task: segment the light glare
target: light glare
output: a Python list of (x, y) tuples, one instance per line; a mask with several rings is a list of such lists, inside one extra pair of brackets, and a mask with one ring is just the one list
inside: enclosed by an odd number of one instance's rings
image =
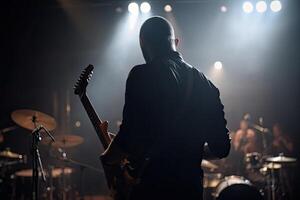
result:
[(167, 4), (167, 6), (166, 4), (164, 8), (165, 12), (172, 12), (172, 8), (171, 5)]
[(225, 6), (221, 6), (220, 8), (221, 12), (227, 12), (227, 7)]
[(146, 13), (150, 12), (151, 8), (151, 6), (148, 2), (144, 2), (140, 5), (140, 9), (142, 13)]
[(128, 6), (128, 10), (131, 14), (136, 15), (139, 13), (139, 7), (137, 3), (133, 2), (131, 2)]
[(282, 5), (280, 1), (279, 0), (275, 0), (271, 2), (270, 7), (273, 12), (278, 12), (282, 9)]
[(243, 10), (245, 13), (249, 13), (253, 12), (253, 6), (251, 2), (247, 1), (243, 3)]
[(265, 1), (258, 1), (256, 4), (256, 11), (260, 13), (262, 13), (266, 11), (267, 9), (267, 5)]
[(216, 61), (214, 64), (214, 68), (217, 70), (221, 70), (223, 67), (223, 65), (221, 61)]

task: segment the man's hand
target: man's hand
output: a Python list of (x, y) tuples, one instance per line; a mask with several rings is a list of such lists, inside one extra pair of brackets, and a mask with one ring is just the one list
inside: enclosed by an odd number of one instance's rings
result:
[(126, 156), (126, 155), (114, 141), (113, 139), (112, 141), (108, 147), (103, 153), (100, 157), (101, 160), (103, 164), (108, 165), (112, 165), (119, 164)]

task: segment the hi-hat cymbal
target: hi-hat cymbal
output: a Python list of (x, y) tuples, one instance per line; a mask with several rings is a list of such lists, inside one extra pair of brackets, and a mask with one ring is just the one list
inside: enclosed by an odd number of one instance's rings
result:
[(84, 139), (82, 137), (75, 135), (57, 135), (59, 136), (55, 136), (55, 142), (52, 142), (51, 138), (44, 138), (42, 141), (43, 144), (50, 145), (53, 147), (60, 148), (67, 148), (76, 146), (82, 143), (83, 143)]
[(268, 162), (283, 163), (289, 163), (296, 162), (297, 159), (296, 158), (288, 157), (281, 155), (274, 157), (270, 157), (265, 160)]
[(21, 155), (13, 152), (8, 149), (5, 150), (0, 152), (0, 157), (4, 158), (15, 159), (21, 159), (24, 157)]
[(207, 160), (203, 159), (201, 165), (201, 167), (206, 168), (212, 170), (214, 170), (218, 168), (218, 166), (211, 162)]
[(48, 115), (38, 111), (26, 109), (22, 109), (20, 110), (16, 110), (12, 112), (11, 117), (14, 122), (20, 126), (26, 129), (30, 130), (34, 130), (37, 126), (41, 125), (43, 126), (50, 131), (55, 129), (56, 127), (56, 122), (54, 118)]

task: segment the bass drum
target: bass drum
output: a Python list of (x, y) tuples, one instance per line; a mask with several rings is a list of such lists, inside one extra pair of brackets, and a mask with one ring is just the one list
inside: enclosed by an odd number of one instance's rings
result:
[(263, 200), (263, 198), (259, 191), (250, 183), (250, 181), (242, 177), (238, 176), (227, 176), (219, 183), (216, 189), (216, 191), (214, 195), (216, 198), (216, 200)]

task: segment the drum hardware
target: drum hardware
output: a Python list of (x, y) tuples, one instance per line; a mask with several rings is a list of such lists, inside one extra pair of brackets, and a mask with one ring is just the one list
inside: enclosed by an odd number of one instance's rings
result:
[(259, 124), (254, 123), (251, 119), (251, 117), (249, 113), (245, 114), (243, 118), (247, 121), (250, 127), (251, 127), (260, 133), (261, 133), (262, 137), (263, 151), (263, 155), (266, 155), (267, 152), (266, 152), (268, 148), (267, 143), (266, 134), (269, 134), (270, 132), (270, 130), (268, 128), (264, 127), (263, 120), (264, 122), (263, 117), (259, 117)]
[[(85, 169), (90, 169), (102, 173), (102, 171), (94, 167), (69, 158), (64, 150), (65, 149), (78, 146), (85, 141), (82, 137), (74, 135), (64, 135), (56, 136), (54, 143), (50, 133), (49, 137), (41, 139), (41, 135), (42, 131), (48, 134), (46, 127), (53, 131), (56, 125), (55, 120), (51, 117), (38, 111), (26, 110), (19, 110), (12, 113), (12, 119), (20, 126), (29, 130), (32, 130), (32, 134), (36, 141), (37, 145), (40, 143), (44, 145), (48, 145), (50, 149), (58, 152), (60, 156), (48, 155), (64, 162), (62, 167), (49, 166), (44, 172), (40, 164), (40, 158), (36, 156), (35, 160), (38, 171), (38, 177), (43, 179), (43, 172), (47, 182), (47, 192), (42, 194), (47, 195), (47, 199), (51, 200), (59, 197), (66, 200), (69, 195), (68, 188), (72, 188), (68, 182), (68, 175), (74, 174), (74, 169), (70, 168), (68, 164), (78, 166), (80, 170), (79, 195), (82, 200), (83, 196), (83, 185), (82, 183)], [(239, 176), (224, 176), (220, 173), (213, 173), (219, 166), (207, 160), (203, 159), (201, 165), (203, 169), (211, 173), (204, 173), (203, 182), (204, 190), (209, 191), (209, 195), (213, 194), (217, 200), (222, 200), (222, 196), (227, 192), (234, 193), (236, 187), (241, 189), (239, 193), (248, 194), (250, 189), (253, 193), (257, 194), (258, 190), (252, 185), (254, 184), (261, 188), (265, 187), (265, 192), (269, 192), (266, 199), (271, 200), (278, 199), (279, 191), (284, 194), (286, 188), (284, 188), (282, 171), (287, 165), (297, 162), (296, 158), (287, 157), (282, 154), (274, 157), (266, 156), (265, 151), (261, 152), (254, 152), (246, 154), (244, 160), (246, 164), (246, 168), (249, 173), (246, 178)], [(12, 152), (8, 149), (0, 152), (0, 167), (26, 162), (26, 155), (22, 155)], [(36, 175), (35, 170), (28, 169), (19, 171), (10, 176), (22, 177), (34, 182), (34, 179)], [(263, 133), (262, 136), (264, 136), (270, 131), (263, 126), (261, 119), (259, 125), (252, 124), (253, 128)], [(263, 182), (257, 182), (249, 174), (255, 175), (257, 173), (263, 177)], [(0, 133), (7, 132), (18, 128), (15, 126), (0, 130)], [(44, 192), (44, 185), (40, 185)], [(264, 140), (262, 145), (265, 147)], [(256, 196), (260, 199), (261, 195)]]
[(245, 157), (246, 167), (246, 169), (251, 169), (251, 170), (260, 168), (261, 166), (262, 155), (260, 153), (256, 152), (251, 152), (253, 153), (247, 153)]
[(258, 200), (262, 200), (263, 198), (258, 189), (255, 188), (251, 182), (243, 177), (239, 176), (231, 175), (233, 176), (228, 176), (221, 180), (216, 189), (214, 194), (213, 195), (216, 199), (217, 200), (240, 199), (247, 200), (249, 199), (254, 200), (252, 199)]
[[(269, 188), (270, 188), (268, 192), (269, 196), (269, 200), (275, 200), (276, 196), (276, 189), (278, 188), (282, 190), (280, 195), (284, 195), (285, 193), (285, 188), (282, 184), (283, 182), (283, 178), (282, 171), (285, 166), (285, 165), (294, 163), (298, 160), (295, 158), (283, 156), (285, 155), (282, 153), (278, 154), (280, 155), (274, 157), (270, 157), (266, 158), (266, 165), (269, 167), (270, 171), (269, 177), (267, 181), (269, 184)], [(276, 180), (276, 172), (278, 172), (278, 176)]]
[(220, 182), (223, 176), (221, 173), (204, 173), (203, 182), (203, 187), (206, 188), (215, 188)]
[(207, 169), (211, 171), (213, 171), (219, 168), (218, 167), (216, 164), (215, 164), (207, 160), (203, 159), (202, 158), (201, 167)]
[(50, 174), (49, 172), (49, 185), (46, 189), (47, 192), (49, 196), (48, 195), (49, 199), (49, 200), (53, 200), (53, 193), (55, 189), (53, 183), (53, 174), (52, 172), (54, 168), (51, 164), (49, 167)]
[(6, 133), (14, 130), (18, 128), (17, 126), (11, 126), (6, 128), (0, 129), (0, 134)]
[(56, 127), (56, 122), (54, 118), (48, 115), (38, 111), (34, 110), (24, 109), (20, 109), (22, 110), (16, 110), (12, 112), (11, 117), (14, 122), (21, 127), (26, 129), (32, 131), (39, 125), (42, 125), (47, 130), (51, 131), (55, 129)]
[[(45, 169), (45, 174), (47, 178), (47, 182), (49, 184), (44, 186), (43, 191), (46, 191), (46, 193), (43, 192), (43, 197), (45, 196), (48, 200), (55, 199), (59, 195), (63, 196), (62, 191), (63, 191), (62, 189), (61, 194), (59, 191), (54, 194), (55, 189), (63, 188), (63, 187), (59, 185), (61, 180), (62, 183), (63, 181), (63, 176), (68, 176), (74, 173), (76, 171), (72, 168), (68, 167), (63, 168), (59, 167), (49, 166), (48, 169)], [(33, 177), (33, 173), (32, 169), (24, 169), (14, 173), (14, 176), (21, 178), (27, 178), (26, 182), (27, 181), (31, 180), (32, 182)], [(39, 173), (39, 177), (43, 176), (42, 175), (40, 171)]]
[[(90, 165), (74, 160), (68, 157), (66, 152), (61, 148), (56, 149), (58, 150), (58, 151), (61, 155), (57, 157), (53, 156), (57, 159), (62, 161), (66, 163), (72, 164), (76, 166), (80, 167), (80, 179), (79, 184), (80, 182), (79, 189), (79, 199), (83, 199), (84, 198), (83, 193), (83, 177), (84, 171), (85, 169), (89, 169), (103, 174), (103, 171)], [(62, 173), (64, 178), (65, 173)]]
[(10, 152), (10, 148), (6, 148), (4, 151), (0, 151), (0, 156), (1, 158), (14, 159), (22, 159), (23, 157), (22, 155), (15, 153), (11, 151)]
[(22, 110), (17, 110), (12, 112), (11, 117), (14, 122), (21, 127), (31, 131), (32, 137), (32, 177), (33, 175), (32, 182), (32, 199), (37, 200), (39, 197), (38, 193), (39, 185), (39, 170), (41, 173), (42, 181), (46, 182), (46, 176), (43, 167), (39, 151), (39, 143), (42, 139), (40, 132), (43, 130), (47, 135), (51, 138), (52, 142), (56, 142), (54, 138), (48, 130), (54, 130), (56, 127), (56, 122), (54, 118), (48, 115), (38, 111), (34, 110), (24, 109), (20, 109)]
[(11, 149), (7, 148), (3, 151), (0, 151), (0, 168), (6, 167), (18, 164), (27, 163), (27, 156), (25, 155), (18, 154), (11, 151), (9, 150)]
[(55, 143), (52, 142), (54, 141), (50, 138), (45, 138), (42, 142), (42, 144), (52, 146), (50, 147), (59, 148), (68, 148), (77, 146), (83, 143), (84, 141), (85, 140), (81, 137), (76, 135), (57, 135), (55, 139)]
[(282, 153), (280, 153), (279, 156), (274, 157), (270, 157), (265, 160), (268, 162), (275, 163), (286, 164), (290, 163), (294, 163), (298, 160), (295, 158), (283, 156), (285, 155)]
[[(244, 116), (244, 119), (248, 121), (249, 125), (254, 129), (260, 133), (261, 133), (262, 137), (263, 151), (261, 155), (263, 156), (257, 160), (261, 162), (259, 164), (257, 161), (257, 167), (259, 167), (260, 165), (259, 173), (263, 175), (265, 177), (263, 181), (267, 184), (268, 200), (275, 200), (276, 196), (276, 189), (279, 188), (281, 189), (283, 194), (285, 189), (281, 184), (282, 180), (282, 170), (284, 167), (283, 163), (284, 164), (292, 163), (296, 162), (296, 158), (285, 157), (282, 153), (278, 156), (274, 157), (267, 157), (266, 155), (268, 147), (267, 146), (266, 134), (271, 132), (270, 131), (269, 129), (264, 127), (263, 120), (262, 116), (259, 119), (259, 124), (254, 124), (256, 123), (251, 122), (249, 113)], [(277, 180), (276, 179), (276, 174), (278, 172), (279, 176)], [(255, 168), (254, 172), (257, 172), (257, 168)], [(251, 169), (253, 170), (253, 168), (250, 168)], [(249, 166), (248, 164), (247, 167)]]

